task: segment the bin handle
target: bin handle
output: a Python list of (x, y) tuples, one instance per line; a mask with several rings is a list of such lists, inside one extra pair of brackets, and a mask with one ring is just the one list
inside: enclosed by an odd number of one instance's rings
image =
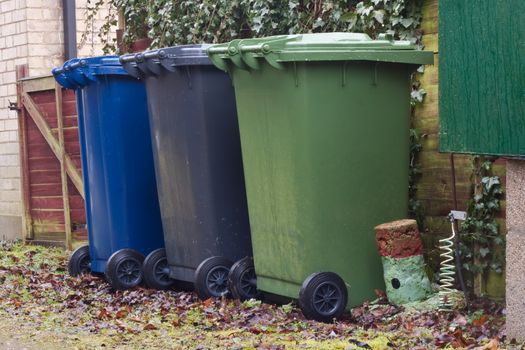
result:
[(59, 68), (54, 68), (52, 71), (53, 75), (54, 73), (55, 75), (64, 73), (66, 71), (78, 68), (86, 65), (86, 61), (85, 60), (82, 60), (75, 62), (68, 65), (65, 65)]
[(207, 50), (209, 54), (224, 54), (228, 53), (228, 48), (226, 47), (211, 47), (207, 49)]
[(144, 58), (147, 59), (163, 59), (167, 57), (167, 56), (164, 50), (153, 50), (155, 51), (150, 51), (143, 53)]
[(271, 52), (270, 46), (266, 43), (263, 44), (247, 45), (240, 46), (239, 48), (242, 54), (243, 53), (258, 53), (267, 54)]
[[(239, 49), (241, 53), (270, 53), (270, 46), (265, 43), (263, 44), (247, 45), (240, 46)], [(240, 52), (233, 46), (227, 47), (210, 47), (207, 51), (211, 54), (228, 54), (231, 56), (235, 55)]]
[(130, 55), (121, 56), (119, 59), (120, 63), (122, 64), (132, 62), (135, 60), (135, 55), (130, 54)]
[(76, 62), (75, 62), (65, 67), (66, 70), (74, 69), (85, 66), (86, 65), (86, 61), (85, 60), (81, 60)]
[(165, 51), (163, 50), (152, 50), (154, 51), (149, 51), (135, 54), (131, 54), (125, 55), (120, 57), (119, 60), (121, 64), (133, 62), (141, 62), (145, 60), (146, 59), (162, 59), (166, 57)]

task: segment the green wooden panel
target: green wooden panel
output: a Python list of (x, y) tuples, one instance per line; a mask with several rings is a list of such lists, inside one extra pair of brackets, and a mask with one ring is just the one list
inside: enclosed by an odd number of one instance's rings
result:
[(450, 152), (518, 156), (525, 156), (525, 0), (441, 0), (439, 4), (440, 106), (440, 151)]

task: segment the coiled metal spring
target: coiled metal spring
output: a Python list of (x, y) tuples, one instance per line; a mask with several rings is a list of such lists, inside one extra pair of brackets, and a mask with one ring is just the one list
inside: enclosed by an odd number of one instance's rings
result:
[(454, 291), (453, 287), (455, 280), (454, 276), (455, 276), (454, 254), (454, 239), (456, 235), (453, 218), (452, 221), (452, 236), (439, 240), (441, 254), (440, 255), (441, 259), (440, 268), (440, 285), (439, 296), (440, 302), (439, 311), (447, 312), (452, 310), (452, 303), (449, 297)]

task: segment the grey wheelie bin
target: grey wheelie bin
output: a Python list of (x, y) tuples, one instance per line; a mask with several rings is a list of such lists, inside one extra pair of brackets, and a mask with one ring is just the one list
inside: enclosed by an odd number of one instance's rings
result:
[(245, 287), (245, 293), (255, 293), (252, 253), (239, 134), (233, 86), (228, 75), (215, 67), (205, 53), (209, 45), (185, 45), (122, 56), (120, 60), (129, 74), (144, 81), (146, 85), (154, 154), (154, 158), (166, 249), (151, 253), (146, 259), (143, 268), (146, 282), (154, 288), (168, 288), (176, 280), (194, 283), (198, 295), (203, 299), (224, 295), (228, 290), (228, 274), (233, 263), (244, 266), (243, 277), (249, 283)]

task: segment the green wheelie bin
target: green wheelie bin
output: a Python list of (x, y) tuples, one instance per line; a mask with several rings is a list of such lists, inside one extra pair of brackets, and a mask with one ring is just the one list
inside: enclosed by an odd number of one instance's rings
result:
[(384, 289), (381, 262), (375, 245), (373, 228), (378, 224), (407, 217), (408, 194), (410, 90), (411, 75), (420, 65), (433, 63), (433, 52), (420, 51), (407, 41), (396, 41), (384, 34), (373, 40), (365, 34), (351, 33), (327, 33), (278, 36), (256, 39), (242, 39), (210, 47), (207, 52), (213, 63), (231, 75), (235, 90), (253, 248), (254, 263), (258, 289), (263, 292), (299, 299), (299, 304), (306, 317), (327, 322), (342, 315), (345, 309), (375, 298), (375, 289)]

